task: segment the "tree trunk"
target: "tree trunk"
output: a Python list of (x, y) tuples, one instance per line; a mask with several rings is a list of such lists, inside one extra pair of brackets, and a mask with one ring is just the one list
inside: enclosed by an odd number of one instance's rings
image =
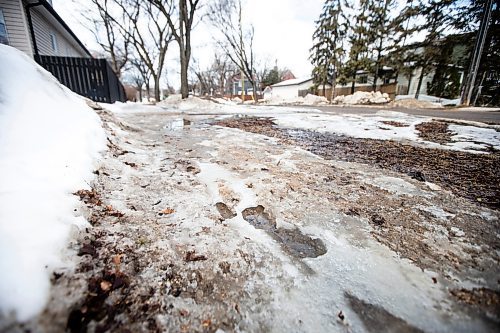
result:
[(418, 83), (417, 88), (415, 95), (415, 99), (418, 99), (420, 92), (420, 91), (424, 76), (424, 67), (422, 66), (421, 72)]
[(154, 93), (156, 102), (159, 102), (160, 100), (160, 77), (161, 76), (158, 75), (154, 76)]
[(356, 73), (354, 73), (353, 79), (351, 87), (351, 94), (354, 94), (355, 90), (356, 77)]
[(408, 95), (409, 95), (411, 83), (412, 81), (413, 75), (414, 74), (410, 73), (408, 81), (407, 94)]
[(188, 80), (188, 60), (183, 48), (181, 47), (180, 55), (181, 69), (181, 91), (182, 99), (188, 98), (189, 93)]
[(333, 77), (331, 85), (331, 89), (330, 104), (332, 103), (335, 97), (336, 81), (336, 73), (337, 69), (335, 68), (333, 73)]

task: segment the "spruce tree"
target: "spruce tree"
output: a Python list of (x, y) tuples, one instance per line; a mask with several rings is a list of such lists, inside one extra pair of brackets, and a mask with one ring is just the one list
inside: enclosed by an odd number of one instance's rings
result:
[(391, 19), (390, 14), (395, 6), (395, 0), (385, 0), (381, 1), (375, 0), (369, 0), (368, 9), (368, 22), (367, 39), (369, 43), (369, 51), (371, 55), (371, 72), (374, 78), (373, 83), (373, 89), (375, 92), (377, 85), (377, 81), (384, 64), (384, 56), (389, 52), (394, 51), (397, 21)]
[(425, 20), (426, 24), (422, 26), (422, 30), (426, 31), (426, 36), (424, 41), (415, 45), (419, 47), (416, 57), (416, 66), (421, 69), (415, 98), (418, 99), (425, 75), (430, 73), (434, 69), (434, 65), (440, 57), (442, 51), (441, 46), (443, 38), (452, 25), (453, 21), (453, 16), (456, 12), (455, 7), (459, 1), (457, 0), (430, 0), (420, 4), (420, 12)]
[(346, 1), (346, 4), (349, 9), (357, 11), (357, 13), (354, 20), (347, 20), (350, 22), (349, 31), (350, 29), (349, 40), (350, 44), (349, 59), (346, 65), (345, 72), (349, 79), (352, 83), (351, 92), (353, 95), (355, 88), (357, 70), (367, 70), (370, 64), (369, 51), (369, 45), (372, 38), (370, 35), (369, 30), (370, 0), (360, 0), (357, 9), (353, 4)]
[(336, 84), (338, 76), (343, 64), (343, 60), (345, 53), (344, 46), (347, 30), (347, 24), (343, 12), (342, 0), (326, 0), (323, 6), (323, 10), (319, 18), (316, 22), (316, 29), (313, 35), (313, 46), (310, 50), (311, 54), (310, 59), (314, 67), (312, 73), (314, 82), (316, 86), (323, 85), (323, 95), (325, 95), (325, 87), (329, 82), (332, 86), (332, 98), (334, 97)]

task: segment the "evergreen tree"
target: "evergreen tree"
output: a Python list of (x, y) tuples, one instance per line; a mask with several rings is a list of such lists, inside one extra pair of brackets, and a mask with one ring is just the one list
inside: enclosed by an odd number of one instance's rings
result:
[(371, 43), (369, 47), (372, 58), (371, 61), (371, 72), (374, 78), (373, 83), (373, 90), (375, 91), (377, 86), (377, 82), (384, 64), (384, 56), (389, 52), (394, 50), (397, 22), (390, 17), (391, 12), (395, 6), (395, 0), (385, 0), (381, 1), (375, 0), (369, 0), (368, 9), (369, 9), (368, 20), (367, 40)]
[(323, 6), (323, 10), (319, 18), (316, 22), (317, 27), (313, 35), (313, 46), (310, 51), (311, 52), (310, 59), (314, 67), (312, 73), (314, 82), (316, 86), (323, 85), (323, 95), (325, 95), (325, 87), (329, 82), (332, 86), (332, 97), (334, 96), (334, 92), (339, 73), (343, 64), (343, 58), (345, 54), (344, 48), (344, 44), (347, 32), (347, 23), (343, 13), (342, 0), (326, 0)]
[(413, 73), (415, 69), (415, 55), (413, 45), (409, 43), (410, 38), (413, 34), (421, 29), (420, 25), (417, 21), (417, 17), (419, 16), (420, 6), (417, 0), (409, 0), (406, 4), (397, 17), (392, 20), (393, 45), (391, 50), (387, 53), (386, 60), (394, 70), (394, 74), (397, 85), (399, 73), (408, 78), (408, 90), (404, 92), (395, 92), (407, 94), (409, 89)]
[(429, 0), (425, 3), (420, 3), (420, 12), (425, 20), (426, 24), (422, 26), (422, 30), (426, 30), (426, 36), (424, 41), (416, 44), (418, 51), (415, 56), (416, 67), (420, 68), (420, 73), (415, 98), (418, 98), (425, 75), (430, 73), (434, 69), (434, 65), (440, 57), (442, 51), (441, 46), (445, 32), (452, 26), (453, 20), (453, 16), (456, 12), (454, 6), (460, 1), (456, 0)]
[(369, 31), (370, 0), (360, 0), (358, 8), (355, 8), (354, 5), (346, 1), (346, 4), (349, 9), (357, 11), (357, 14), (354, 20), (348, 20), (350, 24), (349, 28), (350, 32), (349, 37), (350, 46), (349, 59), (346, 64), (345, 71), (346, 75), (352, 83), (351, 94), (353, 94), (355, 89), (356, 77), (358, 70), (364, 70), (368, 69), (370, 65), (369, 50), (369, 45), (373, 38)]

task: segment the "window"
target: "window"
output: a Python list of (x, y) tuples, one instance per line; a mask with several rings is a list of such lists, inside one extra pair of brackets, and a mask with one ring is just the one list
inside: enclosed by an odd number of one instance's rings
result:
[(50, 33), (50, 37), (52, 49), (56, 54), (58, 51), (57, 38), (55, 34), (56, 33)]
[(8, 35), (7, 32), (6, 25), (3, 13), (3, 12), (0, 8), (0, 43), (4, 44), (9, 45)]
[(356, 79), (357, 83), (364, 84), (368, 83), (368, 75), (364, 74), (358, 75)]

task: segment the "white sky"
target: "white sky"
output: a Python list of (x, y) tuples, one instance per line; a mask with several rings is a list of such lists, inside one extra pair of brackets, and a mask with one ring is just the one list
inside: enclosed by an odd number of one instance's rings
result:
[[(309, 50), (312, 45), (312, 36), (315, 26), (314, 22), (318, 19), (324, 0), (248, 0), (244, 13), (244, 19), (255, 26), (255, 50), (257, 57), (257, 61), (263, 62), (267, 61), (268, 66), (273, 66), (276, 59), (279, 67), (287, 67), (298, 77), (310, 76), (312, 67), (308, 59), (309, 55)], [(88, 4), (87, 0), (53, 0), (53, 6), (79, 38), (89, 49), (98, 49), (93, 37), (81, 23), (80, 10), (82, 4)], [(205, 68), (211, 63), (215, 50), (212, 36), (214, 31), (202, 21), (195, 29), (192, 42), (193, 46), (192, 56), (199, 64), (201, 68)], [(175, 87), (179, 86), (179, 79), (178, 50), (173, 43), (169, 50), (167, 66), (167, 76), (163, 81), (167, 81)]]

